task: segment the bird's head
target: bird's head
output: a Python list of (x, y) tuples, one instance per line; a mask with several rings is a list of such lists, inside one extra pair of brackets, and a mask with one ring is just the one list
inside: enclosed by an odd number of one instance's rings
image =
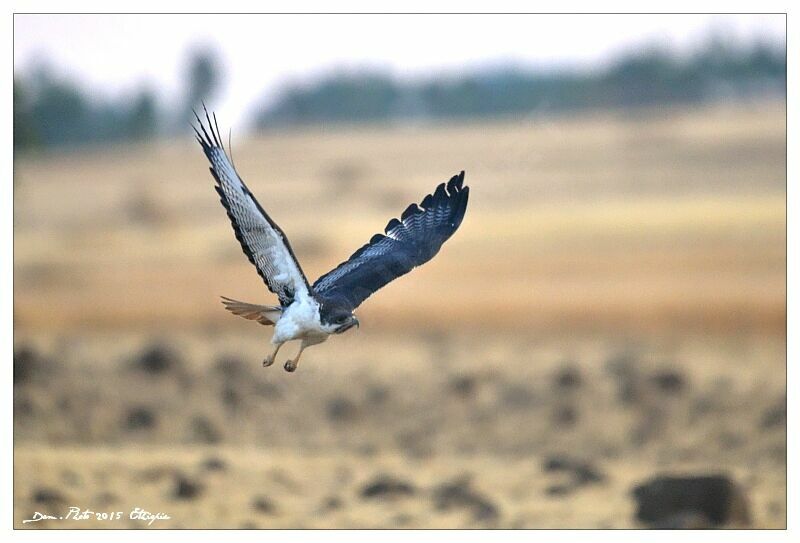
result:
[(354, 326), (359, 327), (359, 322), (347, 303), (336, 300), (326, 300), (321, 303), (320, 308), (320, 318), (321, 324), (324, 330), (331, 334), (340, 334), (348, 330)]

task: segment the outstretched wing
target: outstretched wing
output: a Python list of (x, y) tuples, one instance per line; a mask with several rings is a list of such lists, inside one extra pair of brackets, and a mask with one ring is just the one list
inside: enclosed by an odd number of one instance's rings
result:
[(444, 242), (457, 230), (465, 214), (470, 188), (463, 186), (464, 171), (446, 183), (439, 184), (434, 193), (426, 196), (419, 205), (411, 204), (402, 214), (400, 219), (392, 219), (385, 228), (385, 234), (377, 234), (346, 261), (317, 280), (312, 287), (317, 294), (326, 298), (340, 298), (354, 309), (373, 293), (393, 280), (407, 273), (435, 256)]
[(197, 138), (211, 165), (210, 170), (216, 182), (215, 188), (230, 219), (236, 236), (246, 256), (255, 267), (270, 291), (276, 293), (283, 308), (290, 305), (299, 292), (309, 293), (310, 287), (285, 235), (278, 225), (269, 217), (239, 176), (222, 146), (215, 115), (213, 125), (207, 111), (205, 113), (208, 129), (196, 113), (200, 131), (195, 127)]

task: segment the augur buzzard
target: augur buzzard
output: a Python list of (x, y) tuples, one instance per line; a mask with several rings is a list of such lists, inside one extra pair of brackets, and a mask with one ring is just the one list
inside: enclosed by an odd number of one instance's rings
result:
[(465, 214), (470, 189), (463, 185), (464, 171), (439, 185), (418, 204), (411, 204), (401, 215), (400, 219), (392, 219), (381, 234), (377, 234), (345, 261), (310, 285), (303, 272), (285, 234), (264, 210), (239, 176), (223, 147), (215, 114), (212, 119), (205, 111), (206, 124), (195, 114), (199, 127), (194, 127), (198, 141), (211, 165), (210, 171), (216, 182), (215, 188), (232, 224), (235, 235), (249, 261), (253, 264), (271, 292), (277, 295), (280, 305), (269, 306), (246, 303), (223, 297), (223, 306), (234, 314), (267, 325), (274, 325), (273, 351), (263, 362), (264, 367), (272, 365), (281, 346), (289, 340), (302, 339), (301, 347), (296, 357), (286, 362), (284, 368), (291, 373), (296, 370), (301, 353), (306, 347), (324, 342), (332, 334), (340, 334), (360, 324), (353, 312), (363, 301), (383, 286), (433, 258), (443, 244), (458, 228)]

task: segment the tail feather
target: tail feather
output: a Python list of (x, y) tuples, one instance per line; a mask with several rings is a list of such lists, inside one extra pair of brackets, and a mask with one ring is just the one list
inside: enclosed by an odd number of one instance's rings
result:
[(281, 308), (278, 306), (270, 306), (247, 303), (221, 296), (222, 302), (226, 309), (235, 315), (240, 316), (249, 320), (254, 320), (263, 325), (274, 325), (281, 316)]

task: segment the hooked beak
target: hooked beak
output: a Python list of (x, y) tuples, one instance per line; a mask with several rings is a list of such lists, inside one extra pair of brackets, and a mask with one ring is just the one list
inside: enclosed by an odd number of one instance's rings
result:
[(358, 328), (360, 324), (358, 320), (355, 316), (351, 316), (353, 317), (344, 325), (336, 331), (337, 335), (345, 332), (355, 326), (356, 327)]

